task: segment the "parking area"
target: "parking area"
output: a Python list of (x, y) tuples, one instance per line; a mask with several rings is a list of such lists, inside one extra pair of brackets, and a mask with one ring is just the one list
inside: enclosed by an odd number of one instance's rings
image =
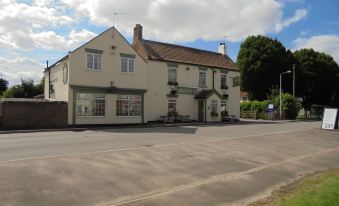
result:
[(27, 206), (46, 205), (70, 205), (74, 206), (99, 205), (225, 205), (246, 205), (255, 200), (269, 195), (271, 191), (314, 171), (339, 167), (339, 133), (335, 131), (320, 131), (320, 122), (255, 122), (247, 124), (194, 126), (145, 128), (100, 129), (83, 131), (71, 131), (0, 134), (0, 205), (23, 205)]

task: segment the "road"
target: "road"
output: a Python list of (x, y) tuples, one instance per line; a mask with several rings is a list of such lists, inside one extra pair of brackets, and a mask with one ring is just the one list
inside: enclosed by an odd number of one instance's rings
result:
[(198, 205), (246, 205), (253, 201), (266, 196), (273, 190), (315, 171), (339, 167), (339, 133), (335, 131), (320, 131), (320, 122), (283, 122), (277, 123), (263, 122), (231, 125), (219, 125), (143, 128), (99, 129), (95, 130), (0, 134), (0, 205), (23, 205), (27, 206), (46, 205), (82, 205)]

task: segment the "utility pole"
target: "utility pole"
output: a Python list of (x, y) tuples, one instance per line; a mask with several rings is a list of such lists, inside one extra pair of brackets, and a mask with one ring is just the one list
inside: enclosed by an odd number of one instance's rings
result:
[(293, 97), (295, 97), (295, 64), (293, 64)]

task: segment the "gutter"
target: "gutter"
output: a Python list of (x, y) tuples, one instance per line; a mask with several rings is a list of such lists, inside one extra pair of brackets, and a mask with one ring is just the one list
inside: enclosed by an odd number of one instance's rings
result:
[(51, 93), (50, 95), (51, 85), (51, 80), (50, 82), (51, 72), (49, 68), (48, 61), (49, 60), (46, 61), (47, 67), (46, 69), (48, 70), (48, 94), (49, 100), (51, 95)]

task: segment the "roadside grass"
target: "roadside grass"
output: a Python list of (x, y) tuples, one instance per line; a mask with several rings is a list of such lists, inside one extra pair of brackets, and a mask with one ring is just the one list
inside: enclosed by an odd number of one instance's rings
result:
[(302, 179), (277, 191), (272, 193), (272, 196), (263, 200), (260, 200), (250, 205), (253, 206), (315, 206), (339, 206), (339, 170), (332, 170), (325, 172), (319, 173)]

